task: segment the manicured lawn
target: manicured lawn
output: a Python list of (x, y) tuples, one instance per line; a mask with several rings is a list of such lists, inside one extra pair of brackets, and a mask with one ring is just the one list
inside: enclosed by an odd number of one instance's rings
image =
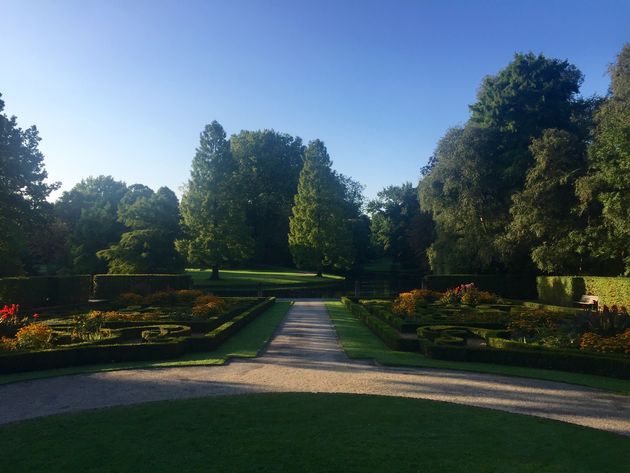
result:
[(207, 288), (218, 287), (216, 288), (237, 287), (257, 287), (259, 283), (266, 287), (316, 286), (343, 281), (344, 277), (339, 276), (324, 274), (323, 277), (316, 277), (315, 273), (304, 272), (288, 269), (284, 270), (220, 270), (220, 279), (217, 281), (211, 281), (211, 270), (202, 270), (190, 269), (186, 271), (193, 279), (194, 284)]
[(424, 356), (419, 353), (393, 351), (388, 347), (364, 325), (347, 311), (341, 302), (335, 301), (326, 302), (328, 312), (334, 324), (344, 350), (350, 358), (363, 359), (373, 359), (382, 365), (453, 369), (543, 379), (563, 382), (588, 386), (630, 395), (630, 380), (603, 377), (585, 374), (502, 365), (479, 363), (470, 363), (435, 360)]
[(44, 418), (0, 427), (3, 444), (2, 464), (11, 466), (12, 471), (80, 472), (192, 472), (205, 471), (238, 472), (487, 472), (536, 473), (622, 472), (630, 462), (630, 439), (609, 433), (552, 421), (489, 410), (423, 400), (339, 394), (258, 394), (155, 403)]
[(244, 358), (255, 357), (270, 339), (276, 328), (284, 317), (291, 304), (287, 302), (276, 302), (272, 307), (256, 318), (223, 344), (217, 350), (206, 353), (193, 353), (180, 358), (170, 360), (93, 365), (72, 367), (54, 370), (40, 371), (0, 375), (0, 384), (4, 384), (18, 381), (79, 373), (117, 370), (133, 368), (142, 368), (205, 365), (219, 365), (224, 363), (230, 358)]

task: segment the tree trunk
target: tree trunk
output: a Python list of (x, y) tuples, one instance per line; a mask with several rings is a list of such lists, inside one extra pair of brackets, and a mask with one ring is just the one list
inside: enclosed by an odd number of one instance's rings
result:
[(219, 280), (219, 266), (218, 264), (214, 264), (212, 267), (212, 271), (211, 280)]

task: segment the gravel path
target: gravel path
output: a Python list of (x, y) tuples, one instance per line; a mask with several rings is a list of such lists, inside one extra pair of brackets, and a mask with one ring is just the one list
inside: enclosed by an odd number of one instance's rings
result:
[(447, 370), (378, 367), (366, 362), (349, 360), (341, 349), (323, 302), (319, 301), (298, 301), (292, 308), (262, 356), (258, 358), (235, 360), (224, 366), (141, 369), (77, 375), (29, 381), (0, 386), (0, 424), (58, 413), (160, 400), (261, 392), (316, 392), (370, 394), (428, 399), (476, 406), (548, 418), (609, 431), (630, 436), (630, 397), (611, 394), (594, 389), (554, 382)]

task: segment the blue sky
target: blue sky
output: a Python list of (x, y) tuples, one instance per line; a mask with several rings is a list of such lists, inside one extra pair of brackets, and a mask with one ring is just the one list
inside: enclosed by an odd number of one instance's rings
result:
[(202, 126), (216, 118), (230, 135), (244, 129), (271, 128), (310, 140), (318, 137), (326, 143), (336, 169), (366, 184), (366, 196), (373, 197), (383, 186), (418, 180), (420, 167), (426, 162), (441, 135), (451, 126), (464, 123), (482, 78), (506, 66), (516, 51), (539, 53), (571, 61), (585, 74), (582, 94), (605, 94), (609, 81), (606, 68), (630, 37), (630, 1), (378, 1), (92, 1), (0, 0), (0, 88), (8, 115), (17, 115), (21, 126), (38, 125), (49, 176), (68, 189), (88, 175), (109, 174), (130, 184), (140, 182), (156, 188), (165, 184), (178, 192), (187, 177)]

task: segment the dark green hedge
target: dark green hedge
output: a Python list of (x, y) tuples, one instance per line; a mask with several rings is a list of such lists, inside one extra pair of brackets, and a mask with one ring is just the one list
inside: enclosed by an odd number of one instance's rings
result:
[(630, 358), (625, 358), (606, 356), (601, 356), (557, 350), (525, 350), (484, 348), (480, 349), (447, 345), (439, 345), (427, 343), (421, 343), (422, 351), (426, 356), (437, 359), (456, 361), (491, 363), (575, 372), (626, 379), (630, 379)]
[(144, 295), (165, 290), (173, 290), (190, 289), (192, 285), (192, 281), (190, 276), (185, 274), (141, 274), (130, 275), (103, 274), (94, 276), (94, 284), (93, 299), (111, 299), (116, 298), (119, 294), (127, 292), (132, 292)]
[(598, 296), (600, 305), (606, 305), (610, 306), (614, 304), (630, 307), (630, 278), (624, 277), (567, 276), (540, 276), (536, 278), (538, 299), (549, 304), (571, 307), (575, 301), (579, 301), (582, 296), (586, 294)]
[(78, 275), (74, 276), (51, 276), (29, 277), (16, 277), (0, 278), (0, 305), (16, 303), (25, 308), (44, 307), (88, 303), (92, 283), (90, 275)]
[(370, 314), (362, 305), (353, 302), (348, 298), (342, 296), (341, 301), (349, 311), (375, 333), (378, 337), (382, 339), (386, 345), (395, 350), (402, 351), (418, 351), (419, 348), (417, 339), (409, 339), (401, 337), (397, 331), (385, 322), (374, 315)]
[(462, 284), (473, 283), (481, 290), (495, 293), (506, 298), (525, 300), (526, 299), (534, 299), (537, 297), (535, 277), (526, 275), (500, 274), (483, 275), (463, 274), (457, 275), (429, 275), (424, 277), (425, 285), (427, 289), (438, 291), (444, 291)]
[[(210, 351), (215, 349), (243, 326), (265, 311), (275, 302), (275, 298), (269, 298), (233, 318), (231, 322), (227, 322), (216, 328), (205, 336), (187, 336), (176, 338), (166, 342), (161, 342), (109, 345), (95, 345), (74, 347), (51, 350), (19, 353), (9, 353), (0, 355), (0, 374), (51, 369), (82, 365), (119, 362), (147, 361), (173, 358), (181, 356), (188, 352)], [(131, 330), (154, 328), (146, 325), (143, 327), (132, 327)]]

